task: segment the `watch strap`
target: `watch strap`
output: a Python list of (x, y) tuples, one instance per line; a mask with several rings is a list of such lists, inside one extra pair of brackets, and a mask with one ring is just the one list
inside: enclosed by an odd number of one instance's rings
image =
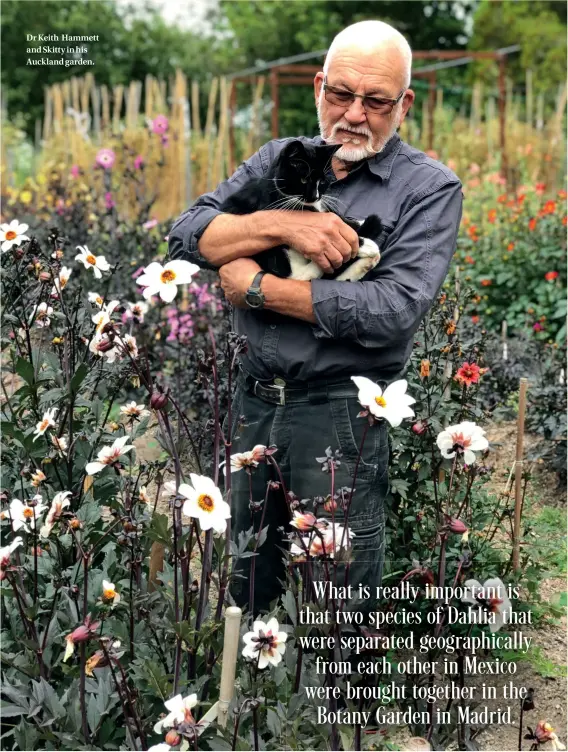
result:
[(267, 272), (263, 271), (259, 271), (255, 276), (249, 288), (249, 291), (258, 289), (260, 292), (260, 287), (261, 281), (263, 277)]

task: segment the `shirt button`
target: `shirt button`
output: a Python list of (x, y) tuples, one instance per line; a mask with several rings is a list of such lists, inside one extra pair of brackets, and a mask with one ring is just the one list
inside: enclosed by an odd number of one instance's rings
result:
[(272, 324), (274, 325), (270, 325), (270, 328), (271, 330), (275, 330), (276, 329), (276, 325)]

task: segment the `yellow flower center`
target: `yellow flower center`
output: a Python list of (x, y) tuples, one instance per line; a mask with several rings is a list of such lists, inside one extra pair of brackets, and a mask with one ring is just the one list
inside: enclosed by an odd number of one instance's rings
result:
[(375, 401), (378, 405), (382, 407), (386, 407), (386, 401), (383, 396), (378, 396), (380, 397), (375, 397)]
[(60, 276), (60, 284), (61, 288), (65, 287), (66, 283), (67, 285), (68, 278), (64, 276)]
[(47, 428), (49, 424), (49, 422), (47, 419), (43, 419), (40, 425), (40, 431), (45, 431)]
[(103, 298), (99, 296), (96, 298), (96, 302), (98, 305), (102, 305), (103, 303)]
[(5, 235), (6, 240), (14, 240), (17, 236), (16, 232), (12, 230), (10, 230), (6, 232), (6, 237)]
[(174, 281), (176, 277), (175, 273), (171, 270), (164, 270), (161, 274), (161, 281), (164, 283), (172, 282)]
[(104, 589), (103, 592), (103, 599), (108, 601), (109, 600), (113, 600), (116, 594), (115, 590), (109, 589)]
[(25, 507), (23, 511), (23, 516), (26, 518), (33, 518), (34, 514), (33, 509), (28, 507)]
[(211, 496), (205, 494), (201, 494), (198, 499), (198, 506), (203, 510), (207, 512), (212, 512), (214, 508), (214, 502)]
[(88, 255), (87, 255), (85, 261), (86, 259), (87, 263), (94, 265), (96, 265), (96, 258), (94, 255), (90, 254)]

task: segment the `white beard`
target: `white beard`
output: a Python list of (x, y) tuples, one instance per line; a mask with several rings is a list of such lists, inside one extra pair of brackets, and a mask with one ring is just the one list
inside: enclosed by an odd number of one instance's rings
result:
[[(376, 148), (373, 147), (372, 140), (372, 136), (364, 133), (354, 133), (353, 137), (367, 141), (362, 145), (355, 145), (353, 142), (344, 144), (333, 156), (344, 162), (357, 162), (371, 157), (381, 152), (399, 127), (401, 118), (401, 111), (395, 115), (389, 133), (384, 137), (380, 138)], [(317, 113), (321, 137), (327, 144), (338, 143), (335, 139), (335, 134), (338, 129), (337, 126), (343, 122), (340, 120), (331, 127), (327, 127), (323, 122), (321, 115), (321, 106), (323, 98), (323, 89), (318, 102)], [(349, 130), (357, 130), (357, 126), (351, 126), (344, 122), (343, 125)], [(365, 126), (363, 130), (368, 130)]]

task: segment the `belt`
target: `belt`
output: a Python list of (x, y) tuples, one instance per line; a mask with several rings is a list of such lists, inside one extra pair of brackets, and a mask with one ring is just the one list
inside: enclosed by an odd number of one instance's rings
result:
[[(296, 402), (307, 402), (311, 404), (322, 404), (332, 398), (347, 398), (357, 396), (359, 389), (351, 379), (335, 380), (331, 379), (325, 380), (311, 381), (300, 387), (293, 387), (287, 386), (285, 381), (278, 376), (269, 381), (259, 381), (249, 374), (240, 369), (238, 378), (243, 387), (250, 393), (268, 403), (278, 405), (284, 405)], [(377, 383), (384, 389), (386, 385), (385, 380), (378, 380)]]

